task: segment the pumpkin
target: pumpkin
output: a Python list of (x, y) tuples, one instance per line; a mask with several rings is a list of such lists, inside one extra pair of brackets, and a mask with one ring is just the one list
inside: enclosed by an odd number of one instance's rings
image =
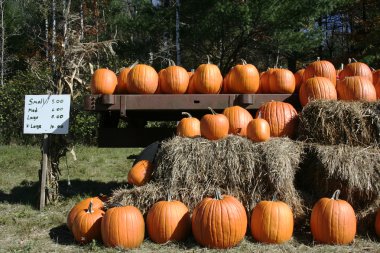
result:
[(156, 91), (158, 87), (158, 75), (155, 69), (152, 67), (148, 65), (142, 64), (138, 64), (132, 68), (128, 74), (127, 83), (128, 81), (127, 92), (133, 94), (154, 94)]
[(188, 72), (184, 68), (180, 66), (176, 66), (172, 60), (171, 62), (171, 66), (168, 67), (160, 72), (159, 78), (160, 82), (160, 88), (162, 92), (162, 93), (173, 94), (183, 94), (187, 91), (189, 83), (189, 76)]
[(211, 63), (210, 62), (208, 57), (208, 63), (206, 64), (201, 64), (195, 71), (195, 72), (193, 76), (194, 86), (196, 93), (207, 94), (216, 94), (220, 92), (222, 87), (223, 79), (222, 75), (219, 68), (215, 65)]
[(126, 249), (136, 248), (140, 246), (144, 239), (145, 229), (145, 225), (143, 216), (139, 209), (133, 206), (125, 206), (121, 207), (114, 207), (107, 210), (102, 220), (101, 225), (101, 232), (103, 243), (108, 247), (120, 247)]
[(224, 109), (223, 114), (228, 118), (229, 124), (229, 133), (232, 134), (243, 136), (247, 136), (247, 126), (249, 122), (253, 119), (252, 115), (245, 109), (239, 106), (231, 106), (233, 107), (228, 107)]
[(317, 76), (324, 77), (328, 78), (333, 84), (335, 88), (336, 84), (336, 70), (334, 66), (331, 62), (324, 60), (320, 60), (318, 56), (317, 62), (315, 61), (308, 65), (305, 70), (303, 76), (303, 82), (305, 82), (310, 78)]
[(289, 206), (285, 203), (281, 201), (260, 201), (253, 210), (251, 218), (251, 222), (250, 226), (252, 235), (257, 241), (267, 243), (274, 243), (278, 244), (283, 243), (291, 239), (293, 233), (294, 221), (293, 214)]
[(91, 198), (87, 198), (81, 201), (75, 205), (74, 206), (70, 211), (67, 217), (67, 219), (66, 224), (70, 231), (72, 230), (72, 226), (74, 221), (76, 217), (79, 212), (84, 210), (87, 209), (91, 201), (92, 201), (92, 208), (95, 209), (103, 209), (104, 207), (104, 205), (103, 200), (98, 197), (95, 197)]
[(190, 217), (189, 210), (186, 205), (179, 201), (171, 200), (171, 196), (169, 195), (166, 201), (160, 201), (154, 204), (149, 210), (146, 219), (147, 227), (147, 231), (150, 238), (153, 241), (160, 244), (165, 243), (169, 241), (181, 241), (186, 239), (190, 235), (191, 231), (191, 221)]
[(377, 99), (380, 99), (380, 78), (379, 81), (375, 84), (374, 88), (375, 86), (376, 95)]
[(131, 168), (128, 174), (128, 183), (132, 184), (136, 186), (141, 186), (143, 185), (149, 181), (153, 170), (153, 165), (150, 161), (146, 160), (140, 160)]
[(200, 121), (200, 125), (201, 135), (207, 139), (212, 140), (216, 140), (221, 139), (227, 136), (229, 131), (229, 121), (227, 117), (223, 114), (217, 114), (213, 109), (209, 107), (209, 110), (213, 113), (211, 114), (207, 114), (202, 117)]
[(375, 231), (378, 237), (380, 238), (380, 209), (378, 209), (377, 214), (375, 220)]
[(251, 64), (247, 64), (246, 60), (242, 60), (242, 64), (238, 64), (231, 69), (227, 75), (229, 78), (225, 78), (226, 84), (225, 82), (226, 88), (230, 93), (245, 94), (257, 93), (259, 87), (259, 83), (260, 79), (258, 70), (255, 66)]
[(221, 196), (220, 192), (216, 191), (215, 198), (208, 197), (204, 198), (194, 209), (192, 217), (192, 229), (195, 240), (201, 245), (206, 247), (223, 249), (232, 247), (236, 245), (244, 238), (247, 227), (247, 215), (244, 207), (237, 199), (232, 196), (226, 195)]
[(128, 85), (127, 80), (128, 74), (131, 68), (127, 67), (121, 70), (117, 78), (118, 82), (114, 92), (116, 94), (126, 94), (127, 92), (127, 87)]
[(93, 73), (91, 81), (91, 93), (94, 94), (113, 94), (116, 88), (118, 82), (116, 74), (112, 71), (108, 69), (102, 68), (98, 69)]
[(306, 82), (302, 84), (300, 89), (299, 92), (299, 97), (301, 105), (304, 106), (311, 100), (320, 99), (333, 100), (337, 100), (337, 93), (336, 89), (330, 80), (324, 77), (312, 77), (314, 78), (309, 78)]
[(256, 119), (251, 120), (247, 126), (247, 138), (255, 142), (262, 142), (266, 141), (270, 139), (270, 127), (268, 123), (265, 119), (260, 118), (256, 118)]
[(295, 74), (294, 72), (295, 82), (295, 91), (298, 92), (303, 81), (303, 76), (305, 69), (303, 68), (301, 69), (299, 69)]
[(365, 63), (359, 62), (351, 62), (351, 59), (349, 59), (349, 64), (347, 64), (344, 68), (339, 74), (339, 78), (340, 80), (344, 80), (346, 77), (355, 76), (361, 76), (367, 78), (372, 84), (373, 79), (372, 72), (370, 68)]
[(270, 80), (269, 78), (271, 74), (274, 70), (273, 68), (269, 68), (269, 69), (261, 74), (260, 79), (260, 89), (259, 87), (260, 93), (264, 94), (271, 93), (270, 86)]
[(178, 136), (185, 137), (190, 137), (190, 138), (194, 137), (201, 136), (200, 127), (200, 122), (197, 118), (193, 118), (190, 113), (184, 112), (182, 112), (182, 115), (186, 115), (188, 117), (186, 118), (181, 119), (181, 120), (178, 124), (176, 129), (176, 133)]
[(342, 62), (340, 68), (336, 70), (337, 79), (339, 79), (339, 76), (341, 72), (344, 68), (344, 64)]
[(295, 90), (295, 78), (293, 73), (290, 70), (277, 68), (272, 70), (269, 74), (269, 89), (271, 93), (280, 94), (290, 94), (294, 92)]
[(337, 91), (338, 99), (345, 100), (353, 100), (376, 101), (376, 90), (373, 84), (366, 77), (358, 76), (354, 76), (350, 77), (346, 77), (338, 82), (337, 87)]
[(262, 105), (258, 110), (256, 114), (256, 119), (260, 114), (262, 119), (264, 119), (269, 123), (270, 129), (270, 137), (280, 137), (282, 136), (295, 137), (297, 129), (298, 121), (298, 114), (294, 107), (290, 104), (285, 102), (274, 101), (270, 101)]
[(94, 209), (92, 200), (86, 210), (82, 210), (77, 214), (72, 226), (72, 232), (76, 241), (83, 244), (91, 242), (94, 239), (101, 240), (101, 221), (104, 214), (104, 211), (100, 209)]
[(375, 85), (379, 82), (380, 78), (380, 69), (376, 70), (375, 69), (372, 73), (373, 80), (373, 84)]
[(353, 241), (356, 233), (356, 220), (355, 213), (352, 207), (348, 202), (339, 199), (340, 190), (336, 190), (331, 198), (320, 198), (314, 206), (312, 210), (310, 224), (313, 237), (317, 242), (329, 244), (347, 244)]
[(196, 92), (194, 84), (194, 75), (192, 75), (189, 79), (188, 89), (187, 89), (186, 93), (189, 94), (195, 94)]

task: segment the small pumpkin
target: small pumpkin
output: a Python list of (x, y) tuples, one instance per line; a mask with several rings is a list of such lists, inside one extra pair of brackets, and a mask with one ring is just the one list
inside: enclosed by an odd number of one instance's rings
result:
[(266, 120), (259, 117), (258, 118), (251, 120), (247, 126), (247, 138), (255, 142), (262, 142), (266, 141), (270, 139), (270, 128), (269, 124)]
[(101, 232), (103, 243), (108, 247), (120, 247), (126, 249), (138, 248), (144, 240), (145, 229), (145, 225), (143, 216), (139, 209), (133, 206), (123, 206), (121, 207), (114, 207), (107, 210), (102, 220), (101, 225)]
[(102, 199), (98, 197), (93, 197), (91, 198), (87, 198), (79, 202), (72, 207), (67, 217), (67, 219), (66, 224), (70, 231), (72, 230), (72, 226), (74, 221), (76, 217), (79, 212), (87, 209), (91, 201), (93, 203), (92, 206), (93, 209), (103, 209), (104, 207), (104, 203)]
[(283, 243), (291, 239), (293, 233), (294, 221), (292, 210), (290, 208), (287, 204), (281, 201), (260, 201), (253, 210), (251, 218), (251, 222), (250, 226), (252, 235), (257, 241), (267, 243), (274, 243), (278, 244)]
[(360, 62), (351, 62), (351, 59), (349, 59), (349, 64), (347, 64), (344, 68), (339, 74), (339, 78), (340, 80), (344, 80), (346, 77), (355, 76), (361, 76), (367, 78), (372, 84), (373, 80), (373, 75), (371, 70), (367, 64)]
[(160, 244), (165, 243), (169, 241), (181, 241), (186, 239), (190, 235), (191, 231), (191, 221), (190, 217), (189, 210), (186, 205), (179, 201), (172, 200), (170, 194), (166, 201), (160, 201), (154, 204), (149, 210), (146, 219), (147, 227), (147, 231), (150, 238), (153, 241)]
[(318, 56), (317, 60), (308, 65), (305, 70), (303, 76), (303, 82), (305, 82), (310, 78), (318, 76), (328, 78), (333, 84), (335, 88), (336, 85), (336, 70), (334, 66), (331, 62), (325, 60), (321, 60)]
[(196, 92), (194, 84), (194, 75), (192, 75), (189, 79), (188, 89), (187, 89), (186, 93), (189, 94), (196, 94)]
[(356, 222), (357, 224), (355, 213), (352, 207), (348, 202), (339, 199), (340, 190), (336, 190), (331, 198), (320, 198), (314, 206), (312, 210), (310, 222), (311, 230), (314, 240), (321, 243), (332, 244), (348, 244), (353, 241), (356, 233)]
[(192, 217), (192, 229), (195, 240), (201, 245), (206, 247), (223, 249), (230, 248), (237, 245), (244, 237), (247, 229), (247, 215), (244, 206), (237, 199), (232, 196), (226, 195), (221, 195), (219, 191), (216, 191), (214, 198), (208, 197), (204, 198), (194, 209)]
[(349, 76), (351, 77), (346, 77), (338, 82), (337, 87), (337, 91), (338, 99), (345, 100), (353, 100), (376, 101), (376, 90), (373, 84), (366, 77), (358, 76)]
[(116, 74), (112, 71), (108, 69), (102, 68), (100, 68), (95, 71), (92, 76), (91, 83), (91, 93), (94, 94), (113, 94), (116, 88), (118, 82)]
[(189, 76), (188, 72), (184, 68), (180, 66), (176, 66), (174, 62), (170, 61), (171, 63), (169, 67), (160, 71), (159, 79), (160, 81), (160, 88), (162, 92), (162, 93), (171, 94), (183, 94), (187, 91), (189, 83)]
[(202, 136), (207, 139), (212, 140), (216, 140), (224, 138), (228, 135), (229, 129), (229, 121), (227, 117), (223, 114), (217, 114), (213, 109), (209, 107), (211, 114), (207, 114), (202, 117), (200, 121), (200, 125), (201, 135)]
[(88, 243), (95, 239), (96, 240), (101, 240), (101, 221), (104, 215), (104, 211), (100, 209), (94, 209), (92, 200), (86, 210), (82, 210), (77, 214), (72, 226), (72, 232), (76, 241), (82, 244)]
[(141, 186), (148, 182), (150, 180), (152, 172), (154, 167), (153, 165), (150, 161), (146, 160), (140, 160), (131, 168), (128, 174), (128, 183), (132, 184), (136, 186)]
[(294, 72), (295, 82), (295, 91), (298, 92), (303, 81), (303, 76), (305, 69), (303, 68), (301, 69), (299, 69), (295, 74)]
[(270, 79), (269, 79), (271, 74), (274, 70), (273, 68), (269, 68), (267, 71), (263, 72), (260, 76), (260, 89), (259, 87), (260, 93), (265, 94), (271, 93), (270, 86)]
[(229, 122), (229, 133), (232, 134), (243, 136), (247, 136), (247, 126), (249, 122), (253, 119), (252, 115), (245, 109), (239, 106), (231, 106), (233, 107), (228, 107), (224, 109), (223, 113), (227, 118)]
[(176, 131), (177, 135), (183, 137), (188, 137), (192, 138), (194, 137), (201, 136), (200, 126), (200, 122), (197, 118), (193, 118), (190, 113), (184, 112), (182, 112), (182, 115), (186, 115), (188, 117), (186, 118), (181, 119), (177, 126)]
[(299, 97), (301, 105), (304, 106), (311, 100), (321, 99), (332, 100), (337, 100), (337, 93), (336, 89), (330, 80), (324, 77), (312, 77), (314, 78), (309, 78), (306, 82), (302, 84), (300, 89), (299, 92)]
[(376, 215), (375, 222), (375, 231), (378, 237), (380, 238), (380, 208), (379, 208)]
[(220, 92), (222, 87), (223, 79), (222, 75), (218, 66), (211, 63), (210, 64), (209, 56), (208, 59), (208, 63), (206, 64), (202, 64), (196, 69), (194, 74), (193, 76), (194, 86), (196, 93), (205, 94), (216, 94)]
[(129, 71), (127, 80), (128, 84), (127, 89), (128, 93), (135, 94), (154, 94), (156, 91), (158, 87), (158, 75), (155, 69), (152, 67), (148, 65), (142, 64), (138, 64), (135, 66)]
[(247, 64), (246, 60), (242, 60), (242, 64), (237, 64), (229, 71), (227, 80), (225, 77), (228, 92), (232, 93), (241, 94), (246, 94), (257, 93), (259, 86), (259, 79), (260, 79), (258, 70), (255, 66), (251, 64)]
[(294, 75), (290, 70), (278, 68), (274, 68), (269, 74), (269, 89), (271, 93), (280, 94), (290, 94), (294, 92), (295, 90), (295, 79)]

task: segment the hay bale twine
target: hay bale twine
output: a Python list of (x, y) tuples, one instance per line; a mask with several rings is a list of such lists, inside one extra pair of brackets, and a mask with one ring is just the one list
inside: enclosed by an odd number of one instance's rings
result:
[(314, 100), (307, 104), (303, 109), (300, 115), (299, 134), (299, 140), (326, 145), (332, 145), (345, 144), (355, 146), (369, 146), (380, 147), (380, 101), (376, 102), (340, 101)]

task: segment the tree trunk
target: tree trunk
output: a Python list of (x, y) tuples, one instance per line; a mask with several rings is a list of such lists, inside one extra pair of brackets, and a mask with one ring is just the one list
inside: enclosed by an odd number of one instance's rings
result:
[(4, 14), (4, 8), (5, 0), (0, 0), (0, 6), (1, 30), (1, 50), (0, 63), (1, 67), (0, 82), (2, 88), (4, 86), (4, 82), (5, 64), (5, 56), (4, 58), (5, 52), (5, 33)]
[(180, 14), (179, 10), (180, 6), (180, 0), (176, 0), (176, 51), (177, 65), (181, 65), (181, 60), (180, 43)]

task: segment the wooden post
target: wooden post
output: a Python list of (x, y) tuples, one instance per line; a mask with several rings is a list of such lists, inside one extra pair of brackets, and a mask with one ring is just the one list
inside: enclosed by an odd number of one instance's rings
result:
[(46, 182), (48, 166), (48, 159), (49, 139), (49, 135), (48, 134), (44, 134), (43, 145), (43, 151), (42, 166), (41, 179), (40, 198), (40, 204), (39, 208), (42, 212), (45, 206), (46, 198), (45, 194), (46, 192)]

